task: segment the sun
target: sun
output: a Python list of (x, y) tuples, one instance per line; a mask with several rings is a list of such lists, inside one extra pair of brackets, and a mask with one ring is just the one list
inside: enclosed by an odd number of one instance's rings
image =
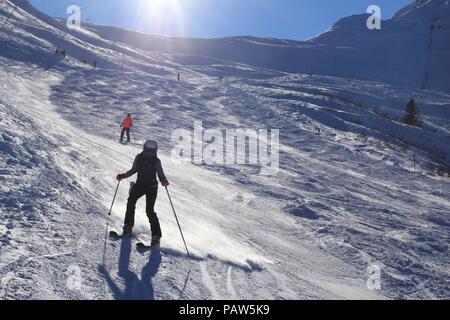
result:
[(147, 0), (151, 9), (157, 11), (163, 9), (165, 9), (165, 7), (174, 7), (172, 6), (176, 5), (176, 0)]
[(175, 33), (180, 36), (184, 36), (184, 25), (185, 19), (182, 5), (186, 3), (186, 0), (139, 0), (138, 12), (137, 16), (139, 17), (140, 23), (148, 26), (155, 32), (163, 35), (169, 33)]

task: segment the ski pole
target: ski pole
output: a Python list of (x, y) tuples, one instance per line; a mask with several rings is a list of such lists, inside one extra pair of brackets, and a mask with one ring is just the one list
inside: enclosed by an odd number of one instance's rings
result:
[(108, 214), (110, 217), (112, 212), (113, 207), (117, 194), (119, 187), (121, 181), (119, 181), (117, 185), (117, 186), (113, 200), (111, 206), (110, 210)]
[(170, 195), (167, 187), (165, 187), (170, 203), (174, 214), (183, 240), (188, 256), (190, 257), (190, 254), (186, 244), (184, 236), (178, 219), (176, 214), (174, 206)]

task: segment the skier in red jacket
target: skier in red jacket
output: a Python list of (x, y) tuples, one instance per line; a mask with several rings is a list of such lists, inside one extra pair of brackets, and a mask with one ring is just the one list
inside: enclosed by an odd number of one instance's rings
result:
[(120, 142), (123, 142), (124, 135), (126, 132), (127, 136), (127, 142), (130, 142), (130, 131), (133, 126), (133, 121), (130, 114), (128, 114), (126, 118), (122, 121), (121, 126), (122, 130), (120, 140)]

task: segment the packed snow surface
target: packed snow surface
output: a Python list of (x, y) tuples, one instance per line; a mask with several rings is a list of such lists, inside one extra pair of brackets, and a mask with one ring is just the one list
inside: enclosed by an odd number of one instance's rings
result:
[[(0, 299), (361, 299), (418, 298), (449, 299), (450, 179), (435, 174), (437, 166), (450, 160), (450, 115), (449, 58), (449, 5), (447, 1), (423, 1), (403, 9), (371, 40), (360, 15), (341, 20), (320, 36), (304, 42), (244, 37), (209, 40), (187, 39), (182, 51), (179, 39), (157, 37), (91, 24), (79, 32), (67, 30), (64, 24), (37, 11), (25, 1), (11, 0), (0, 2), (0, 24), (11, 16), (0, 32)], [(147, 138), (157, 140), (161, 147), (159, 155), (171, 185), (169, 189), (191, 254), (187, 255), (165, 190), (160, 187), (156, 207), (163, 228), (162, 250), (139, 251), (135, 246), (136, 238), (120, 241), (108, 237), (108, 230), (121, 230), (130, 179), (121, 183), (111, 218), (107, 216), (117, 183), (115, 175), (127, 171)], [(193, 130), (194, 121), (202, 121), (205, 129), (280, 129), (280, 171), (274, 175), (261, 175), (258, 166), (197, 165), (173, 162), (171, 134), (176, 129)], [(424, 118), (423, 128), (411, 127), (398, 122), (410, 98), (414, 98)], [(151, 234), (145, 214), (145, 200), (138, 202), (135, 236), (147, 242)], [(118, 144), (120, 120), (131, 112), (135, 122), (130, 145)], [(432, 47), (428, 50), (429, 20), (438, 17)], [(370, 286), (370, 270), (381, 270), (380, 289)], [(54, 53), (57, 47), (66, 49), (67, 59)], [(380, 65), (373, 61), (376, 49), (386, 55), (377, 57)], [(427, 62), (422, 62), (427, 49)]]

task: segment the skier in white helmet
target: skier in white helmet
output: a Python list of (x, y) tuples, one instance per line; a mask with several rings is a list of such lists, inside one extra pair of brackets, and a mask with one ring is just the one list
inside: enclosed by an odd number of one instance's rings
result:
[(159, 244), (162, 234), (159, 221), (157, 215), (154, 211), (154, 206), (157, 198), (158, 184), (156, 176), (158, 176), (159, 180), (164, 187), (170, 186), (165, 175), (159, 158), (157, 157), (158, 145), (156, 141), (150, 140), (144, 144), (143, 152), (136, 156), (131, 170), (126, 173), (117, 175), (118, 181), (128, 178), (137, 173), (137, 178), (136, 182), (131, 188), (128, 200), (123, 231), (123, 236), (131, 236), (134, 225), (135, 210), (137, 201), (143, 196), (146, 195), (146, 212), (151, 226), (152, 238), (152, 244)]

